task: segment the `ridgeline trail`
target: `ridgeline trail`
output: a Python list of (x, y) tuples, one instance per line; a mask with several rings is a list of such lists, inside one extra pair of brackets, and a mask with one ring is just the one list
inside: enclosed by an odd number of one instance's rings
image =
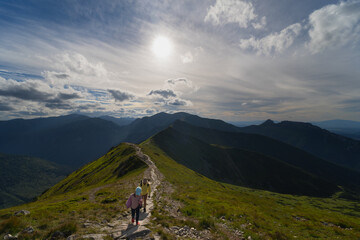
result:
[[(151, 213), (154, 207), (153, 198), (154, 194), (157, 190), (157, 188), (161, 182), (164, 177), (150, 158), (150, 157), (142, 152), (141, 148), (136, 145), (131, 143), (126, 143), (136, 150), (136, 155), (143, 161), (148, 165), (148, 169), (145, 170), (143, 178), (150, 179), (151, 187), (151, 195), (147, 199), (147, 210), (146, 214), (141, 208), (139, 220), (140, 220), (140, 225), (136, 225), (131, 223), (130, 214), (129, 212), (123, 213), (119, 213), (119, 217), (115, 220), (109, 223), (103, 224), (92, 225), (92, 227), (97, 229), (102, 233), (94, 234), (89, 234), (81, 236), (73, 236), (68, 237), (68, 240), (76, 239), (80, 237), (83, 239), (89, 239), (100, 240), (107, 236), (110, 236), (114, 239), (131, 239), (142, 238), (146, 239), (151, 232), (151, 230), (146, 227), (150, 222)], [(94, 189), (90, 192), (89, 197), (89, 201), (94, 201), (96, 192), (109, 185), (109, 184)], [(155, 239), (160, 239), (156, 236), (155, 234)], [(124, 219), (123, 217), (127, 217)]]

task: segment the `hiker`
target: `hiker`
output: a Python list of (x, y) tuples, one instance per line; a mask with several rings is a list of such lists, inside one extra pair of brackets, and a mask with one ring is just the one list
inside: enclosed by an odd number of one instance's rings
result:
[(140, 187), (142, 188), (142, 192), (141, 194), (143, 199), (144, 205), (144, 212), (146, 212), (146, 201), (148, 196), (150, 199), (151, 188), (150, 184), (148, 180), (149, 179), (144, 179), (140, 181)]
[(131, 194), (126, 203), (127, 208), (131, 208), (132, 219), (132, 223), (134, 223), (134, 218), (136, 213), (136, 225), (139, 225), (139, 219), (140, 209), (142, 205), (142, 199), (141, 194), (142, 190), (141, 187), (137, 187), (134, 194)]

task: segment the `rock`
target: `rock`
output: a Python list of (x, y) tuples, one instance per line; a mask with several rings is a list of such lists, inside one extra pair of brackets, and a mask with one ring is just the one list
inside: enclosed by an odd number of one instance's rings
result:
[(105, 219), (100, 222), (103, 224), (107, 224), (109, 222)]
[(62, 239), (65, 238), (65, 234), (63, 232), (57, 231), (55, 232), (51, 235), (50, 240)]
[(68, 236), (66, 240), (75, 240), (78, 236), (75, 234)]
[(99, 240), (103, 240), (103, 238), (107, 235), (105, 234), (88, 234), (86, 235), (81, 236), (82, 239)]
[(26, 228), (22, 231), (22, 233), (26, 233), (30, 234), (34, 232), (35, 231), (33, 227), (31, 226), (30, 226)]
[(4, 240), (12, 240), (19, 239), (17, 237), (10, 235), (12, 234), (8, 234), (4, 236)]
[(30, 214), (30, 211), (26, 210), (21, 210), (14, 213), (15, 216), (28, 215)]

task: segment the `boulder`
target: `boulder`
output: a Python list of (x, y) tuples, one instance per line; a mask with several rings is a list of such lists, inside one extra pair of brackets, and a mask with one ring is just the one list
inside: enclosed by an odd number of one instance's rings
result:
[(14, 213), (15, 216), (29, 215), (30, 213), (30, 211), (26, 210), (21, 210)]
[(33, 227), (31, 226), (30, 226), (26, 228), (21, 232), (24, 233), (30, 234), (33, 233), (35, 231)]
[(4, 240), (12, 240), (19, 239), (17, 237), (10, 235), (12, 234), (8, 234), (4, 236)]

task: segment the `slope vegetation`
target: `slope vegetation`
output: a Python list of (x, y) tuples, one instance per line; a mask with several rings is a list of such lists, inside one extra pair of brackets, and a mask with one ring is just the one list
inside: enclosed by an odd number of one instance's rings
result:
[[(124, 143), (113, 148), (105, 155), (74, 172), (51, 188), (37, 199), (37, 201), (14, 207), (0, 210), (0, 238), (2, 239), (6, 233), (15, 234), (19, 233), (18, 239), (65, 239), (72, 234), (76, 233), (78, 236), (95, 233), (99, 227), (107, 227), (110, 222), (122, 220), (128, 222), (129, 218), (125, 205), (128, 196), (133, 192), (139, 181), (142, 178), (147, 165), (140, 159), (133, 146)], [(26, 216), (14, 216), (14, 213), (22, 209), (28, 210), (30, 214)], [(29, 233), (24, 233), (23, 230), (31, 225), (35, 232)], [(106, 236), (102, 230), (97, 232)], [(55, 236), (57, 232), (61, 232), (61, 235)]]
[[(207, 178), (187, 168), (173, 159), (161, 149), (153, 138), (141, 144), (144, 152), (151, 157), (161, 172), (165, 175), (165, 179), (175, 187), (174, 191), (166, 191), (166, 184), (159, 186), (165, 188), (162, 199), (170, 200), (158, 202), (153, 221), (163, 228), (158, 231), (168, 239), (175, 239), (176, 235), (168, 230), (175, 226), (191, 226), (195, 228), (202, 227), (216, 235), (218, 239), (240, 239), (250, 237), (254, 239), (358, 239), (360, 235), (360, 208), (359, 203), (335, 198), (320, 198), (288, 195), (253, 189), (217, 182)], [(179, 214), (171, 214), (166, 210), (175, 205), (168, 205), (168, 202), (179, 202), (181, 207), (174, 210)]]

